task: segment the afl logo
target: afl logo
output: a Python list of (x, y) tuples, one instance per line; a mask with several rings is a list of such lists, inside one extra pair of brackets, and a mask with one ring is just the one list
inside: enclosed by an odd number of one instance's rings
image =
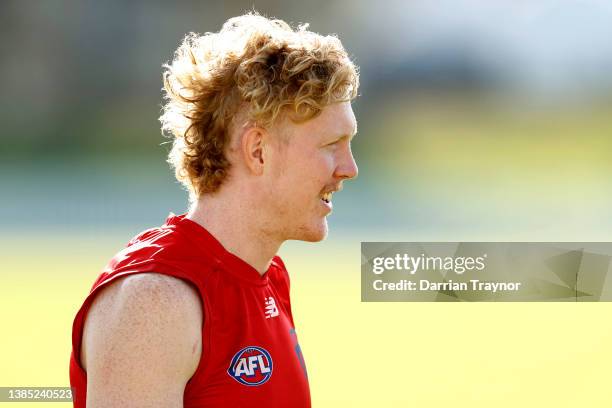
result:
[(272, 374), (273, 366), (272, 359), (268, 351), (260, 347), (254, 346), (249, 346), (242, 349), (235, 354), (227, 371), (230, 376), (243, 385), (252, 386), (257, 386), (263, 384), (268, 381)]

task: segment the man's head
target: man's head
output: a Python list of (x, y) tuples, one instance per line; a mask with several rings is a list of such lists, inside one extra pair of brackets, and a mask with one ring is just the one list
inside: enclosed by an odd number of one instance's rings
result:
[(357, 171), (350, 149), (350, 138), (357, 129), (350, 103), (356, 96), (359, 82), (356, 68), (335, 36), (323, 36), (307, 31), (304, 25), (295, 30), (281, 20), (270, 20), (256, 14), (247, 14), (227, 21), (219, 33), (189, 34), (178, 49), (172, 62), (165, 66), (164, 81), (166, 101), (161, 119), (163, 131), (175, 137), (169, 160), (178, 178), (189, 190), (193, 202), (239, 184), (241, 191), (249, 191), (249, 203), (256, 205), (270, 233), (278, 233), (285, 239), (321, 240), (327, 231), (325, 217), (332, 208), (320, 199), (324, 193), (341, 188), (342, 180), (354, 177)]

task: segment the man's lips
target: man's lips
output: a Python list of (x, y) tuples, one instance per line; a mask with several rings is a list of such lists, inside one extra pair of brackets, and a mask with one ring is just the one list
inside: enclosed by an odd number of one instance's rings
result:
[(327, 191), (322, 194), (321, 193), (320, 199), (325, 207), (331, 212), (333, 208), (332, 200), (332, 196), (334, 192), (340, 191), (341, 187), (341, 185), (339, 188), (335, 188), (327, 190)]
[(333, 207), (333, 205), (331, 201), (327, 201), (322, 198), (320, 198), (320, 201), (322, 205), (326, 207), (329, 211), (330, 212), (332, 211)]
[(342, 190), (342, 185), (337, 185), (339, 186), (334, 186), (330, 188), (324, 190), (320, 197), (324, 201), (328, 203), (331, 203), (332, 198), (332, 194), (333, 194)]
[(328, 193), (324, 193), (321, 198), (323, 201), (327, 203), (331, 203), (332, 197), (333, 192), (326, 192)]

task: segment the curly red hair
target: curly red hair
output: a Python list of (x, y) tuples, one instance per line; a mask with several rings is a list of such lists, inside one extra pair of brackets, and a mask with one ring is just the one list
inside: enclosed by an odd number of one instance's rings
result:
[(270, 126), (284, 113), (296, 124), (318, 116), (324, 107), (332, 103), (350, 101), (357, 96), (359, 81), (358, 69), (351, 61), (338, 38), (333, 35), (323, 36), (306, 30), (309, 25), (301, 25), (295, 30), (282, 20), (269, 19), (256, 13), (251, 13), (229, 19), (218, 33), (188, 34), (175, 53), (173, 61), (164, 65), (163, 77), (165, 93), (165, 102), (160, 119), (163, 133), (174, 138), (168, 161), (174, 169), (177, 179), (186, 186), (193, 200), (204, 194), (217, 191), (229, 174), (230, 164), (226, 156), (232, 120), (243, 106), (247, 106), (246, 119), (264, 127)]

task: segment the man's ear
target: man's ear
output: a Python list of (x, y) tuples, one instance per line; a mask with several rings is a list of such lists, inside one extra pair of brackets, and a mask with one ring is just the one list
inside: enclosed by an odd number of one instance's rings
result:
[(250, 127), (243, 135), (241, 145), (241, 151), (246, 167), (253, 173), (251, 174), (259, 175), (263, 174), (264, 166), (264, 160), (265, 144), (267, 137), (267, 133), (265, 129), (258, 127)]

